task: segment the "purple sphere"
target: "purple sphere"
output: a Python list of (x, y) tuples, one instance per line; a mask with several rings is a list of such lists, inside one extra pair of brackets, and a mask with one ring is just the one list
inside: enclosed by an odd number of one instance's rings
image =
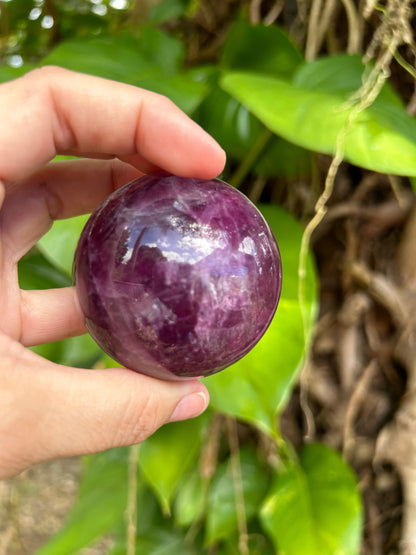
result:
[(81, 235), (75, 255), (74, 274), (76, 288), (88, 331), (105, 352), (126, 367), (162, 379), (206, 376), (220, 371), (243, 357), (261, 338), (274, 316), (281, 291), (281, 259), (274, 235), (261, 213), (242, 193), (220, 180), (203, 180), (164, 175), (148, 175), (123, 186), (107, 198), (92, 214)]

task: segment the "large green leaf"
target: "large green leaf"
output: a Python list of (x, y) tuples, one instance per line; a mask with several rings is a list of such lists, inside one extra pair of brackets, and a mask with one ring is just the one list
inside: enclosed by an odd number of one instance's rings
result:
[(119, 449), (88, 457), (87, 462), (87, 467), (80, 486), (79, 496), (64, 526), (50, 541), (37, 551), (37, 555), (70, 555), (78, 552), (83, 548), (89, 545), (97, 538), (111, 531), (123, 521), (127, 497), (127, 459), (125, 449)]
[(303, 448), (300, 457), (299, 464), (294, 463), (278, 477), (269, 496), (262, 507), (261, 516), (264, 528), (273, 540), (277, 552), (287, 555), (358, 555), (362, 530), (362, 504), (355, 477), (352, 471), (336, 452), (321, 444), (312, 444)]
[(351, 120), (351, 115), (355, 104), (346, 102), (345, 95), (340, 92), (309, 88), (289, 83), (275, 78), (246, 73), (231, 73), (224, 76), (222, 83), (223, 88), (241, 102), (273, 132), (298, 145), (318, 152), (335, 154), (340, 134), (346, 132), (343, 141), (343, 152), (346, 159), (359, 166), (384, 173), (416, 176), (416, 120), (401, 107), (383, 97), (378, 99), (368, 108), (360, 112)]
[(254, 26), (241, 19), (235, 22), (230, 29), (225, 43), (220, 62), (222, 66), (229, 69), (244, 70), (276, 76), (280, 78), (289, 79), (293, 76), (295, 69), (304, 61), (301, 53), (290, 39), (284, 30), (275, 25), (271, 26), (259, 25)]
[(107, 78), (124, 81), (134, 81), (141, 77), (156, 76), (164, 74), (175, 74), (183, 63), (184, 51), (181, 42), (154, 28), (144, 27), (136, 35), (126, 32), (113, 36), (109, 35), (96, 37), (80, 38), (64, 41), (57, 46), (50, 54), (43, 59), (42, 64), (59, 64), (66, 68), (95, 74)]
[[(373, 65), (364, 66), (361, 56), (355, 55), (340, 54), (338, 55), (324, 57), (301, 65), (296, 71), (293, 77), (293, 84), (302, 88), (335, 94), (339, 95), (346, 99), (361, 87), (365, 78), (373, 68)], [(379, 94), (378, 98), (400, 106), (404, 105), (387, 81), (383, 86)]]
[[(236, 509), (236, 503), (235, 486), (233, 477), (231, 459), (220, 465), (214, 478), (210, 490), (207, 510), (206, 531), (206, 544), (211, 545), (221, 539), (226, 538), (238, 529), (238, 521)], [(241, 485), (244, 499), (244, 512), (247, 522), (256, 515), (267, 490), (269, 477), (259, 460), (254, 449), (246, 446), (240, 450)]]
[(202, 100), (207, 91), (205, 83), (194, 78), (193, 72), (186, 72), (181, 70), (184, 54), (184, 50), (181, 42), (156, 29), (143, 26), (137, 36), (126, 32), (116, 36), (103, 36), (83, 39), (79, 38), (62, 42), (43, 60), (42, 64), (53, 64), (70, 69), (103, 77), (123, 82), (151, 90), (168, 96), (181, 108), (188, 113), (193, 111)]
[(161, 428), (141, 445), (140, 452), (140, 467), (147, 482), (153, 489), (158, 497), (164, 512), (169, 513), (172, 499), (183, 476), (196, 461), (201, 443), (203, 430), (206, 422), (206, 414), (198, 418), (186, 421), (168, 424)]
[(312, 323), (316, 310), (317, 297), (316, 278), (312, 259), (308, 257), (304, 312), (310, 315), (305, 331), (298, 296), (298, 268), (300, 247), (303, 231), (299, 223), (277, 206), (268, 205), (261, 208), (272, 228), (279, 244), (282, 259), (283, 275), (283, 283), (280, 301), (276, 314), (269, 328), (258, 344), (241, 360), (226, 370), (205, 379), (211, 398), (211, 405), (218, 410), (251, 422), (268, 433), (274, 434), (276, 430), (276, 414), (284, 405), (292, 388), (305, 353), (305, 342), (311, 331)]

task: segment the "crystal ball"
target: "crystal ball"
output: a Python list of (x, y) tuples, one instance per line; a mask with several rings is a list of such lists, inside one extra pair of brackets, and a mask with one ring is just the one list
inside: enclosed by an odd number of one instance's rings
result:
[(280, 253), (273, 232), (259, 210), (245, 195), (219, 179), (205, 180), (165, 175), (147, 175), (123, 186), (112, 194), (92, 213), (81, 234), (74, 258), (74, 281), (87, 329), (99, 346), (111, 357), (127, 368), (162, 379), (172, 379), (207, 376), (220, 371), (236, 362), (249, 352), (264, 334), (274, 316), (280, 296), (282, 276)]

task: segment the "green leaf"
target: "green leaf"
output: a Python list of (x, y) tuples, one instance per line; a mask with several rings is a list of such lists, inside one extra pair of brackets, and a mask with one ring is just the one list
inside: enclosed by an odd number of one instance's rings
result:
[(188, 526), (198, 521), (204, 513), (207, 493), (207, 483), (202, 477), (197, 468), (184, 476), (177, 493), (175, 500), (174, 510), (175, 520), (180, 526)]
[(43, 357), (58, 364), (62, 364), (82, 368), (90, 368), (102, 357), (102, 351), (88, 333), (80, 336), (68, 338), (64, 340), (40, 345), (31, 348), (34, 352)]
[[(218, 86), (214, 86), (211, 91), (200, 105), (196, 116), (200, 125), (220, 143), (227, 153), (228, 158), (234, 158), (238, 160), (244, 160), (257, 141), (261, 140), (265, 129), (264, 125), (250, 113), (248, 109), (234, 98), (222, 90)], [(279, 137), (272, 136), (260, 154), (258, 159), (252, 167), (255, 173), (267, 176), (280, 176), (293, 177), (310, 173), (311, 157), (309, 152)]]
[(234, 98), (216, 86), (213, 89), (203, 102), (198, 111), (198, 121), (202, 127), (216, 139), (226, 151), (228, 155), (239, 159), (243, 158), (261, 133), (264, 127), (245, 107)]
[(44, 257), (41, 253), (36, 250), (32, 250), (23, 258), (19, 262), (18, 266), (19, 284), (22, 289), (30, 290), (37, 289), (47, 289), (61, 287), (66, 287), (71, 285), (71, 280), (66, 273), (61, 272)]
[[(139, 535), (136, 540), (136, 551), (137, 555), (200, 555), (202, 552), (196, 549), (186, 541), (185, 535), (179, 530), (170, 529), (159, 527), (152, 527), (147, 533)], [(126, 555), (126, 544), (121, 542), (116, 548), (112, 550), (110, 555)]]
[(250, 422), (271, 435), (276, 434), (276, 413), (282, 409), (291, 391), (304, 356), (307, 340), (309, 336), (316, 311), (317, 296), (316, 277), (311, 257), (308, 258), (305, 298), (305, 311), (310, 317), (305, 331), (298, 297), (298, 267), (300, 246), (303, 231), (299, 223), (277, 206), (268, 205), (261, 208), (277, 239), (282, 257), (283, 277), (282, 293), (276, 314), (269, 328), (261, 340), (245, 357), (229, 368), (204, 380), (210, 392), (212, 406), (218, 410)]
[(172, 75), (178, 71), (184, 58), (184, 51), (181, 42), (156, 29), (148, 27), (142, 27), (137, 35), (127, 32), (112, 36), (108, 35), (96, 37), (80, 38), (63, 41), (47, 56), (42, 60), (42, 65), (53, 64), (58, 64), (63, 67), (121, 81), (132, 82), (136, 81), (140, 78), (168, 74)]
[[(369, 65), (367, 67), (363, 64), (361, 56), (356, 55), (338, 54), (340, 55), (329, 56), (303, 64), (296, 71), (293, 80), (293, 84), (302, 88), (335, 94), (341, 96), (346, 99), (361, 87), (366, 76), (373, 66)], [(400, 106), (404, 105), (398, 96), (393, 90), (387, 81), (381, 90), (378, 98)]]
[(45, 257), (48, 260), (57, 268), (69, 276), (72, 276), (72, 269), (75, 250), (81, 233), (88, 219), (89, 215), (80, 216), (63, 220), (58, 220), (54, 222), (52, 227), (40, 240), (37, 245), (39, 249)]
[(147, 482), (155, 492), (165, 513), (169, 513), (172, 499), (183, 476), (197, 459), (202, 437), (202, 432), (205, 427), (206, 415), (198, 418), (165, 425), (143, 443), (140, 450), (140, 467)]
[(362, 527), (362, 504), (355, 477), (351, 469), (342, 459), (338, 453), (319, 443), (304, 447), (301, 453), (299, 464), (293, 463), (287, 470), (279, 476), (261, 510), (261, 517), (263, 525), (275, 544), (276, 551), (289, 555), (358, 555), (360, 546)]
[[(254, 26), (243, 20), (238, 20), (232, 26), (227, 37), (220, 62), (223, 67), (230, 69), (251, 71), (276, 76), (282, 79), (289, 79), (293, 76), (295, 69), (303, 62), (303, 56), (288, 36), (285, 31), (275, 25), (258, 25)], [(267, 53), (267, 55), (259, 55), (259, 53)]]
[(168, 531), (163, 529), (159, 529), (150, 534), (137, 538), (136, 545), (137, 553), (144, 555), (171, 555), (175, 553), (183, 555), (197, 555), (194, 549), (186, 543), (185, 537), (177, 531)]
[(340, 134), (347, 130), (343, 143), (344, 158), (355, 164), (368, 169), (390, 174), (416, 176), (416, 121), (403, 108), (382, 98), (376, 100), (372, 106), (362, 111), (351, 121), (351, 114), (354, 109), (353, 104), (345, 101), (344, 95), (324, 90), (309, 89), (270, 77), (246, 73), (230, 73), (221, 80), (223, 88), (241, 102), (272, 131), (299, 146), (323, 153), (334, 154)]
[[(248, 523), (247, 530), (247, 536), (248, 551), (249, 555), (276, 555), (276, 551), (271, 541), (260, 527), (257, 519), (254, 519)], [(239, 547), (240, 536), (236, 530), (233, 534), (230, 534), (222, 540), (216, 555), (241, 555), (241, 551)], [(218, 544), (213, 548), (216, 549)]]
[(254, 173), (266, 176), (281, 176), (291, 178), (310, 175), (312, 166), (312, 158), (310, 152), (275, 135), (268, 143), (257, 161), (254, 165)]
[[(198, 555), (202, 552), (198, 549), (200, 543), (198, 539), (191, 542), (186, 540), (186, 530), (182, 530), (175, 527), (172, 519), (161, 514), (159, 503), (150, 488), (141, 480), (138, 485), (137, 500), (137, 508), (136, 551), (137, 555), (169, 555), (173, 554), (188, 555)], [(120, 529), (115, 537), (117, 543), (108, 555), (126, 555), (127, 551), (125, 536), (125, 527)]]
[[(210, 489), (207, 512), (206, 527), (206, 542), (209, 546), (221, 539), (225, 538), (238, 529), (238, 522), (236, 510), (236, 502), (234, 480), (232, 474), (231, 459), (220, 465), (215, 475)], [(259, 461), (253, 448), (246, 446), (240, 450), (241, 486), (243, 491), (245, 515), (247, 522), (256, 515), (267, 490), (269, 477), (267, 473)]]
[(87, 467), (80, 485), (79, 496), (75, 505), (71, 511), (65, 525), (50, 541), (37, 551), (37, 555), (70, 555), (89, 545), (97, 538), (112, 531), (123, 520), (127, 496), (127, 459), (125, 449), (119, 449), (88, 457), (86, 461)]

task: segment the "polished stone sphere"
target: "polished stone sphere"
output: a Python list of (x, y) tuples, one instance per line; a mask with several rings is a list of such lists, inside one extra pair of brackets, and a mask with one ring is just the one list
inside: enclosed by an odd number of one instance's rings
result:
[(218, 179), (204, 180), (164, 175), (148, 175), (123, 186), (107, 198), (92, 214), (81, 235), (75, 255), (74, 274), (76, 289), (89, 333), (106, 353), (126, 367), (162, 379), (206, 376), (224, 369), (246, 355), (264, 334), (276, 311), (281, 289), (281, 260), (275, 237), (261, 213), (242, 193)]

